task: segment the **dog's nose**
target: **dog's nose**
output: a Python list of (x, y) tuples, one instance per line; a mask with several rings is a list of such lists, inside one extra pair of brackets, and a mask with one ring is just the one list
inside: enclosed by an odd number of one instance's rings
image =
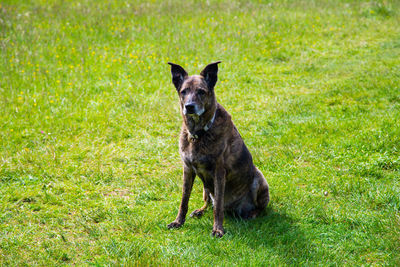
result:
[(195, 112), (195, 104), (193, 103), (188, 103), (190, 104), (186, 104), (185, 107), (187, 113), (190, 114), (196, 113)]

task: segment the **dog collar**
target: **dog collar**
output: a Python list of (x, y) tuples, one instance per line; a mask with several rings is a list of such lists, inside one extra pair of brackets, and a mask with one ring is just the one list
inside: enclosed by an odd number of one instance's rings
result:
[(201, 130), (197, 131), (193, 134), (189, 131), (189, 135), (191, 139), (198, 139), (206, 133), (211, 127), (215, 119), (216, 114), (216, 110), (212, 118)]

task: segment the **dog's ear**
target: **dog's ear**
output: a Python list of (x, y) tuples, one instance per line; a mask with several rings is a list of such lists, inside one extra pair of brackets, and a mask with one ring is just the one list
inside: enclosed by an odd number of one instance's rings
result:
[(185, 78), (187, 78), (188, 75), (186, 71), (179, 65), (169, 62), (168, 63), (170, 66), (171, 64), (171, 67), (172, 81), (178, 91), (179, 91), (182, 85)]
[(214, 87), (217, 81), (218, 65), (222, 61), (218, 61), (208, 65), (204, 68), (200, 74), (200, 75), (204, 77), (205, 81), (206, 81), (209, 88), (210, 89), (212, 90)]

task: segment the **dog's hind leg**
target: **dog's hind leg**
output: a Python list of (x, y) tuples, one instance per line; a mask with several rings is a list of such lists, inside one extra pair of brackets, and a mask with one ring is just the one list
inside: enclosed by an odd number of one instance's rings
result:
[(210, 194), (209, 190), (204, 187), (203, 188), (203, 196), (204, 204), (201, 208), (197, 209), (191, 213), (190, 217), (198, 217), (198, 218), (202, 216), (209, 205), (211, 201)]
[(262, 173), (256, 168), (256, 170), (253, 184), (251, 190), (252, 200), (256, 208), (244, 216), (248, 218), (253, 218), (257, 217), (260, 212), (268, 205), (269, 201), (269, 187), (267, 182)]
[(256, 179), (258, 179), (259, 184), (256, 196), (255, 205), (256, 203), (256, 208), (258, 211), (258, 213), (262, 211), (268, 204), (270, 199), (269, 192), (269, 186), (266, 180), (261, 172), (256, 168)]

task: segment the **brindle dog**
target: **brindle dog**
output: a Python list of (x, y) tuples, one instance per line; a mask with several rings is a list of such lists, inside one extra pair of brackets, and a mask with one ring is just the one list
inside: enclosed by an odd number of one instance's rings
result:
[(263, 175), (253, 164), (252, 157), (233, 123), (229, 114), (216, 100), (214, 89), (217, 80), (219, 61), (206, 66), (200, 75), (188, 76), (187, 72), (179, 65), (171, 63), (172, 81), (179, 95), (183, 123), (180, 136), (180, 152), (183, 162), (183, 194), (178, 214), (175, 220), (167, 228), (178, 228), (184, 224), (188, 208), (188, 204), (195, 176), (199, 176), (203, 183), (204, 206), (194, 211), (190, 216), (201, 217), (209, 204), (213, 204), (214, 221), (212, 233), (213, 236), (222, 237), (224, 233), (223, 223), (224, 211), (229, 211), (243, 218), (254, 218), (266, 207), (269, 201), (269, 188), (266, 180)]

